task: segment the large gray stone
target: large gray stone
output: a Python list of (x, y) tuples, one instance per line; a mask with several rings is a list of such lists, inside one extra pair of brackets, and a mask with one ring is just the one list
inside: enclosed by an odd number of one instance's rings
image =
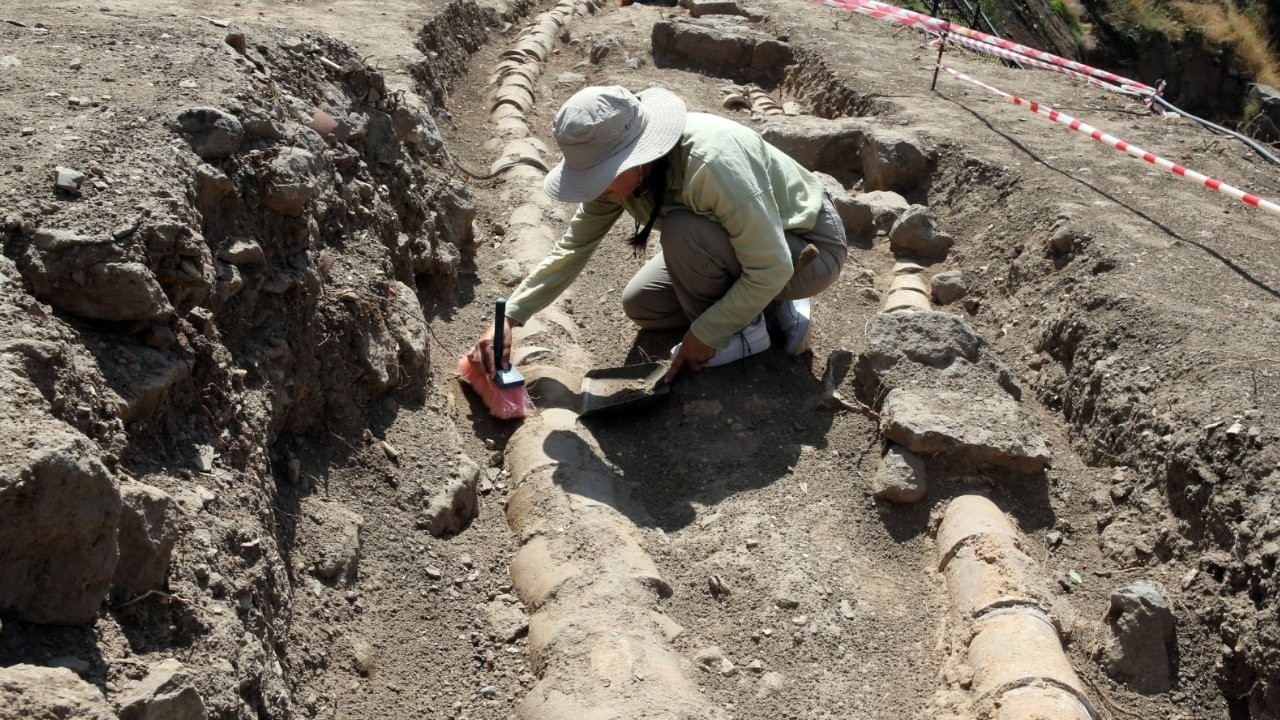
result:
[(902, 214), (910, 207), (910, 203), (898, 193), (890, 191), (870, 191), (856, 196), (859, 201), (869, 207), (877, 231), (887, 233)]
[(124, 691), (118, 700), (119, 720), (206, 720), (207, 712), (203, 699), (196, 689), (192, 678), (180, 661), (170, 658), (153, 665), (147, 676)]
[(688, 9), (691, 17), (697, 18), (709, 15), (726, 15), (745, 16), (749, 14), (734, 0), (682, 0), (682, 5)]
[(215, 160), (227, 157), (238, 149), (244, 137), (244, 130), (239, 120), (233, 115), (212, 107), (191, 107), (183, 110), (177, 114), (175, 128), (188, 142), (196, 153), (202, 158), (208, 160)]
[(923, 460), (915, 454), (897, 445), (890, 445), (882, 459), (872, 480), (871, 490), (876, 499), (897, 503), (913, 503), (922, 499), (927, 491), (927, 475)]
[(18, 664), (0, 669), (0, 720), (118, 720), (99, 688), (82, 680), (70, 669)]
[(177, 518), (178, 507), (173, 497), (158, 488), (135, 481), (124, 481), (120, 487), (123, 509), (119, 528), (118, 543), (120, 556), (114, 577), (115, 584), (135, 593), (164, 588), (172, 551), (178, 537)]
[(954, 242), (949, 236), (936, 230), (934, 220), (928, 208), (918, 205), (911, 205), (897, 220), (889, 231), (890, 246), (893, 252), (925, 257), (933, 257), (945, 254)]
[(795, 116), (769, 122), (762, 127), (760, 131), (765, 140), (787, 154), (808, 169), (841, 177), (859, 169), (859, 155), (866, 130), (865, 123), (851, 119), (827, 119), (809, 116)]
[[(0, 611), (31, 622), (74, 625), (89, 622), (95, 617), (107, 593), (118, 560), (117, 535), (121, 512), (120, 490), (115, 478), (98, 458), (99, 448), (89, 439), (52, 417), (6, 409), (0, 413), (0, 446), (8, 449), (0, 457)], [(29, 381), (1, 370), (6, 391), (12, 391), (16, 383)]]
[(415, 382), (424, 381), (429, 359), (429, 326), (416, 295), (412, 289), (397, 281), (392, 281), (391, 286), (393, 292), (389, 294), (384, 312), (384, 319), (389, 331), (395, 339), (399, 349), (399, 363)]
[(1120, 588), (1112, 593), (1107, 618), (1109, 633), (1101, 662), (1109, 676), (1136, 692), (1147, 694), (1161, 693), (1170, 690), (1174, 678), (1171, 659), (1176, 649), (1175, 619), (1160, 583), (1147, 580), (1140, 580), (1128, 586)]
[(965, 282), (963, 272), (959, 270), (952, 270), (936, 274), (931, 279), (931, 288), (934, 296), (940, 304), (946, 305), (964, 296), (967, 292), (967, 286)]
[(654, 64), (660, 67), (693, 67), (724, 77), (773, 86), (783, 79), (786, 67), (796, 62), (790, 45), (745, 25), (743, 19), (719, 16), (695, 19), (681, 18), (662, 20), (654, 24), (651, 35)]
[(122, 422), (129, 423), (143, 421), (151, 417), (163, 406), (174, 387), (187, 380), (191, 376), (192, 359), (170, 350), (161, 350), (150, 347), (134, 346), (120, 352), (116, 357), (122, 357), (127, 352), (130, 361), (127, 365), (118, 362), (104, 363), (102, 370), (118, 400), (116, 415)]
[(814, 175), (821, 181), (830, 196), (845, 229), (846, 235), (851, 241), (857, 238), (864, 238), (875, 233), (874, 220), (871, 207), (854, 196), (850, 195), (835, 177), (820, 171), (815, 171)]
[(243, 236), (232, 236), (227, 239), (219, 252), (219, 259), (235, 265), (265, 265), (267, 261), (263, 249), (257, 240), (251, 237)]
[(37, 298), (67, 312), (82, 317), (112, 321), (164, 320), (173, 314), (173, 308), (154, 274), (147, 266), (129, 257), (108, 237), (85, 237), (65, 230), (43, 229), (36, 232), (21, 260), (23, 272), (31, 283)]
[(80, 194), (83, 181), (85, 177), (84, 173), (71, 168), (59, 166), (55, 168), (54, 177), (56, 189), (69, 194), (76, 195)]
[(1000, 467), (1020, 472), (1040, 472), (1051, 459), (1045, 438), (1036, 431), (1034, 422), (1013, 399), (1002, 393), (983, 395), (944, 390), (919, 391), (895, 388), (889, 392), (881, 408), (880, 427), (884, 436), (916, 453), (946, 455), (980, 466)]
[(963, 317), (946, 312), (916, 312), (912, 313), (881, 313), (874, 317), (869, 333), (867, 345), (860, 359), (859, 372), (873, 374), (873, 378), (864, 378), (864, 382), (871, 388), (886, 381), (886, 376), (905, 365), (923, 366), (937, 370), (947, 370), (958, 362), (977, 363), (988, 346), (986, 342)]
[(911, 191), (921, 185), (928, 177), (928, 159), (923, 149), (915, 139), (895, 132), (873, 129), (867, 133), (861, 148), (861, 163), (865, 187), (869, 190)]
[(270, 162), (265, 192), (265, 203), (272, 210), (287, 217), (299, 217), (307, 203), (318, 193), (317, 178), (322, 165), (313, 153), (298, 148), (283, 147)]

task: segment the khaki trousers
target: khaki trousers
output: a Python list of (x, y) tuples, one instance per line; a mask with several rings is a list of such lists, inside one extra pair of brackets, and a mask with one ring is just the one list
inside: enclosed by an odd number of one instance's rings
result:
[[(659, 330), (684, 328), (724, 295), (743, 272), (727, 233), (720, 224), (687, 210), (678, 210), (665, 215), (660, 236), (661, 250), (636, 273), (625, 288), (622, 299), (624, 311), (640, 328)], [(843, 225), (829, 196), (824, 192), (823, 205), (813, 230), (801, 235), (786, 231), (785, 236), (794, 261), (807, 244), (814, 244), (820, 255), (799, 273), (795, 274), (774, 300), (789, 300), (812, 297), (831, 286), (839, 277), (847, 256), (847, 244)]]

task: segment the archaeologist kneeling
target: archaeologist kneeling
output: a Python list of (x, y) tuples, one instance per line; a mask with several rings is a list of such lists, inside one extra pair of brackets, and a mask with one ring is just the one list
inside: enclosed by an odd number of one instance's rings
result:
[[(574, 95), (558, 110), (552, 131), (564, 158), (544, 179), (545, 192), (560, 201), (581, 203), (564, 236), (507, 300), (502, 363), (509, 363), (511, 326), (522, 324), (561, 294), (578, 275), (624, 209), (643, 227), (629, 242), (639, 258), (653, 229), (659, 228), (661, 249), (629, 282), (623, 294), (624, 312), (641, 328), (659, 330), (689, 328), (674, 350), (668, 381), (684, 366), (696, 371), (732, 362), (768, 349), (770, 341), (764, 318), (767, 309), (785, 338), (786, 351), (795, 355), (807, 348), (811, 298), (838, 280), (848, 250), (843, 226), (831, 199), (815, 176), (752, 130), (716, 115), (688, 112), (682, 99), (659, 87), (635, 94), (619, 86), (585, 88)], [(493, 326), (474, 345), (470, 358), (493, 372)], [(809, 244), (817, 248), (817, 257), (795, 272), (796, 260)]]

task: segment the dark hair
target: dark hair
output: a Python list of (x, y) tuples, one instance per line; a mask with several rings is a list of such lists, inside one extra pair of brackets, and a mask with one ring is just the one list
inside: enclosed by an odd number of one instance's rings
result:
[[(650, 215), (643, 228), (639, 229), (634, 236), (626, 242), (632, 248), (634, 257), (638, 258), (642, 257), (646, 249), (649, 236), (664, 203), (667, 186), (667, 173), (670, 162), (668, 154), (657, 159), (650, 164), (650, 171), (642, 188), (652, 197), (654, 202)], [(639, 193), (642, 186), (638, 186), (635, 192)]]

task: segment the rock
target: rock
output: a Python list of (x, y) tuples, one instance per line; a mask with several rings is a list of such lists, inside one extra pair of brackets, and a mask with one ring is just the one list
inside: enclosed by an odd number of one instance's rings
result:
[(307, 203), (318, 193), (317, 177), (322, 168), (319, 160), (311, 152), (293, 147), (282, 147), (270, 162), (265, 190), (265, 203), (267, 207), (279, 214), (289, 217), (299, 217)]
[(959, 270), (952, 270), (936, 274), (931, 279), (931, 286), (933, 295), (940, 304), (946, 305), (964, 296), (968, 292), (964, 281), (963, 272)]
[(92, 668), (91, 663), (81, 658), (71, 655), (67, 655), (51, 658), (47, 663), (49, 667), (69, 669), (80, 676), (87, 674)]
[(846, 619), (854, 619), (856, 616), (852, 605), (848, 599), (841, 599), (839, 607), (839, 611), (842, 617)]
[[(424, 103), (407, 112), (412, 112), (412, 129), (406, 129), (403, 138), (404, 142), (424, 152), (435, 152), (442, 146), (443, 142), (438, 126)], [(402, 128), (407, 128), (410, 119), (402, 116), (398, 108), (392, 120), (398, 135)]]
[(55, 168), (55, 188), (60, 191), (74, 195), (79, 195), (81, 190), (81, 186), (85, 177), (84, 173), (65, 167), (59, 166)]
[(780, 83), (787, 67), (796, 63), (791, 46), (771, 35), (760, 32), (742, 24), (742, 19), (717, 16), (700, 18), (677, 18), (661, 20), (654, 24), (651, 34), (653, 60), (656, 66), (700, 69), (714, 75), (773, 87)]
[(194, 686), (194, 682), (180, 661), (170, 658), (152, 666), (147, 676), (121, 693), (118, 700), (119, 720), (206, 720), (207, 712), (202, 698)]
[(231, 236), (219, 252), (219, 259), (237, 265), (266, 265), (265, 253), (257, 240), (251, 237), (239, 236)]
[(760, 698), (770, 697), (776, 695), (783, 690), (785, 683), (782, 674), (775, 671), (765, 673), (762, 677), (756, 696)]
[(11, 68), (20, 67), (22, 64), (21, 60), (17, 57), (12, 55), (0, 56), (0, 68)]
[(872, 191), (857, 195), (856, 198), (870, 207), (875, 227), (880, 232), (888, 233), (896, 221), (910, 206), (907, 200), (897, 193), (889, 191)]
[(1106, 619), (1110, 633), (1103, 651), (1102, 664), (1109, 676), (1136, 692), (1147, 694), (1167, 692), (1172, 686), (1173, 677), (1171, 659), (1176, 651), (1175, 621), (1161, 584), (1153, 581), (1141, 580), (1113, 592)]
[(711, 575), (708, 579), (708, 589), (711, 595), (717, 599), (722, 599), (732, 594), (732, 587), (724, 578), (719, 575)]
[(429, 360), (429, 344), (430, 330), (422, 308), (413, 289), (398, 281), (390, 281), (392, 291), (387, 299), (383, 314), (384, 321), (397, 346), (400, 365), (413, 383), (425, 383)]
[[(0, 423), (0, 447), (8, 448), (0, 457), (0, 613), (36, 623), (75, 625), (92, 621), (104, 600), (118, 560), (116, 537), (122, 509), (118, 482), (100, 460), (97, 445), (62, 422), (44, 414), (28, 414), (21, 423)], [(40, 392), (23, 377), (13, 373), (9, 376), (28, 385), (28, 390), (37, 396)]]
[(66, 230), (40, 229), (34, 235), (33, 241), (21, 258), (23, 273), (31, 283), (37, 298), (67, 312), (82, 317), (112, 321), (165, 320), (173, 314), (173, 308), (155, 276), (147, 266), (130, 260), (109, 236), (83, 237)]
[(294, 565), (298, 574), (309, 573), (322, 580), (337, 584), (351, 585), (357, 580), (362, 547), (362, 529), (364, 521), (361, 516), (335, 503), (317, 500), (305, 504), (296, 531), (294, 554)]
[(36, 720), (64, 718), (78, 720), (118, 720), (100, 689), (80, 679), (70, 669), (42, 667), (24, 664), (0, 668), (0, 718), (7, 720)]
[(733, 0), (688, 0), (687, 7), (690, 15), (695, 18), (710, 15), (729, 15), (744, 16), (748, 14)]
[(25, 137), (34, 135), (38, 130), (34, 127), (27, 126), (20, 129), (21, 136)]
[(1042, 472), (1050, 458), (1045, 438), (1035, 430), (1035, 422), (1008, 396), (1002, 393), (983, 396), (964, 392), (941, 390), (923, 391), (896, 389), (889, 392), (881, 408), (880, 429), (886, 438), (920, 454), (944, 454), (982, 466), (993, 466), (1029, 473)]
[(872, 494), (877, 499), (897, 503), (914, 503), (923, 498), (928, 486), (923, 460), (913, 453), (896, 445), (891, 445), (882, 458), (879, 466), (872, 480)]
[(895, 252), (928, 257), (943, 255), (954, 244), (950, 237), (936, 230), (932, 216), (927, 207), (917, 205), (913, 205), (902, 214), (889, 231), (890, 248)]
[(485, 605), (484, 613), (489, 635), (498, 642), (507, 643), (513, 642), (528, 631), (528, 618), (522, 610), (520, 605), (495, 599)]
[(1276, 127), (1280, 129), (1280, 91), (1261, 83), (1257, 83), (1249, 85), (1248, 99), (1256, 104), (1267, 117)]
[(615, 37), (611, 35), (605, 35), (594, 43), (589, 53), (590, 63), (598, 65), (611, 55), (618, 56), (623, 54), (623, 47), (620, 41)]
[(850, 158), (858, 154), (863, 141), (866, 125), (860, 121), (851, 119), (829, 119), (807, 116), (775, 120), (766, 123), (760, 131), (765, 140), (784, 152), (809, 170), (837, 176), (833, 179), (843, 192), (839, 178), (849, 170)]
[(113, 580), (115, 584), (123, 587), (136, 594), (164, 588), (172, 550), (178, 537), (177, 516), (177, 504), (173, 497), (159, 489), (139, 482), (127, 481), (121, 484), (120, 490), (123, 506), (118, 537), (120, 556)]
[(286, 140), (285, 127), (280, 122), (261, 111), (252, 109), (248, 109), (242, 114), (241, 119), (243, 130), (249, 135), (279, 142)]
[(696, 653), (693, 660), (704, 670), (728, 676), (736, 674), (736, 666), (726, 658), (722, 649), (717, 646), (712, 646)]
[(558, 86), (566, 88), (580, 88), (586, 83), (586, 77), (580, 73), (572, 72), (563, 72), (556, 76), (555, 82)]
[(823, 172), (815, 171), (814, 175), (823, 183), (830, 196), (845, 229), (846, 235), (850, 240), (874, 234), (875, 230), (873, 214), (870, 206), (854, 196), (849, 195), (842, 185), (833, 177)]
[(244, 128), (236, 117), (219, 109), (210, 107), (191, 107), (180, 111), (176, 118), (175, 130), (184, 136), (196, 154), (206, 160), (218, 160), (228, 157), (238, 149), (244, 137)]
[(478, 499), (477, 488), (482, 472), (481, 467), (464, 454), (459, 454), (459, 467), (453, 471), (443, 485), (429, 496), (424, 502), (425, 508), (418, 524), (434, 536), (459, 533), (478, 513)]
[(913, 312), (909, 313), (881, 313), (875, 316), (867, 336), (867, 344), (858, 361), (857, 372), (864, 391), (870, 397), (881, 395), (881, 385), (908, 387), (921, 384), (922, 375), (934, 370), (944, 370), (953, 375), (961, 374), (963, 368), (977, 366), (990, 351), (987, 343), (962, 317), (945, 312)]
[(189, 377), (193, 361), (174, 352), (158, 350), (152, 347), (136, 346), (116, 354), (116, 361), (102, 364), (101, 371), (111, 387), (117, 418), (126, 423), (149, 419), (165, 402), (171, 389)]
[(918, 141), (895, 132), (872, 129), (868, 133), (860, 149), (860, 154), (864, 185), (869, 190), (910, 191), (919, 186), (928, 176), (928, 160)]
[(223, 211), (221, 205), (223, 200), (234, 195), (235, 187), (230, 178), (221, 170), (207, 163), (203, 163), (196, 168), (194, 174), (196, 185), (197, 199), (196, 203), (202, 214), (207, 216), (219, 214)]
[(514, 287), (520, 283), (524, 278), (525, 274), (520, 264), (517, 260), (511, 258), (507, 258), (499, 261), (493, 266), (498, 275), (500, 282), (507, 287)]

